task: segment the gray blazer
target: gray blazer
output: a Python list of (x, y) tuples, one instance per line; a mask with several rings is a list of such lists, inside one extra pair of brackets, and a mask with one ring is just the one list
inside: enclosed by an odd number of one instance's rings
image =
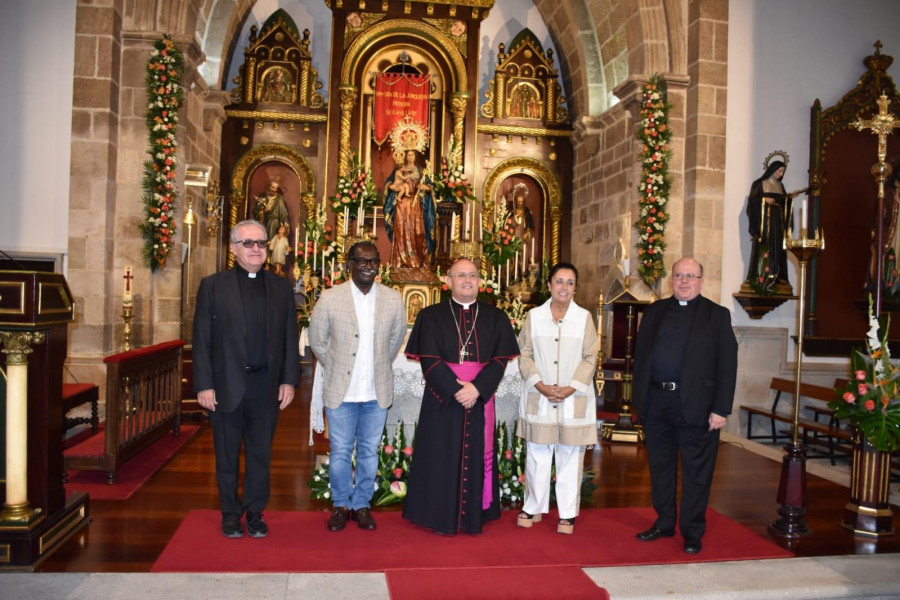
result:
[[(347, 282), (324, 291), (316, 303), (310, 319), (309, 334), (310, 346), (324, 372), (324, 406), (333, 409), (339, 407), (347, 393), (359, 343), (359, 330), (351, 287), (352, 282)], [(380, 407), (387, 408), (392, 404), (393, 394), (392, 361), (401, 348), (406, 331), (406, 318), (402, 298), (399, 292), (375, 282), (372, 289), (376, 292), (374, 340), (374, 367), (376, 398)]]

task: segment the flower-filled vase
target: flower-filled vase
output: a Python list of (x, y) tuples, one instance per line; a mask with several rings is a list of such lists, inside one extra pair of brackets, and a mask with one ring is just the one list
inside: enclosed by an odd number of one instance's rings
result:
[(842, 526), (860, 535), (880, 537), (894, 535), (893, 514), (889, 504), (890, 488), (890, 452), (875, 448), (861, 429), (854, 426), (850, 487), (850, 501), (845, 508)]

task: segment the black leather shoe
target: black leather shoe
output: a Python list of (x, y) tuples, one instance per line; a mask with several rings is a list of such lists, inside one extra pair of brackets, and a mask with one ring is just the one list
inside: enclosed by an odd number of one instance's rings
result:
[(263, 519), (261, 514), (254, 514), (248, 513), (247, 520), (247, 532), (250, 537), (255, 538), (261, 538), (266, 537), (268, 533), (268, 529), (267, 525)]
[(653, 541), (661, 537), (674, 537), (674, 530), (663, 530), (656, 527), (651, 527), (650, 529), (637, 533), (636, 538), (641, 541)]
[(686, 553), (691, 554), (696, 554), (700, 552), (702, 548), (701, 542), (699, 538), (687, 537), (689, 538), (685, 538), (683, 548)]
[(222, 516), (221, 530), (224, 536), (228, 538), (239, 538), (243, 537), (243, 529), (241, 523), (240, 516), (232, 514), (226, 514)]
[(350, 515), (350, 510), (346, 507), (335, 507), (333, 512), (328, 521), (327, 526), (330, 531), (339, 531), (345, 528), (348, 519)]
[(376, 522), (372, 516), (369, 508), (361, 508), (351, 512), (351, 519), (358, 522), (358, 528), (365, 530), (376, 530)]

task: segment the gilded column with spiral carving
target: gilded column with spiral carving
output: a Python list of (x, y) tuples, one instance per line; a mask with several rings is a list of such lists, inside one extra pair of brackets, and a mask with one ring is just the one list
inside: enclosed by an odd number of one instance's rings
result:
[(252, 57), (249, 57), (246, 62), (244, 68), (243, 87), (244, 95), (243, 99), (245, 103), (254, 103), (256, 71), (256, 59)]
[(310, 70), (310, 59), (308, 58), (301, 59), (300, 80), (298, 94), (299, 104), (305, 107), (309, 106), (309, 94), (310, 88), (309, 84)]
[(44, 331), (0, 331), (0, 338), (7, 363), (6, 436), (6, 497), (0, 516), (0, 523), (28, 523), (34, 515), (34, 510), (30, 507), (27, 496), (27, 446), (28, 436), (27, 407), (28, 355), (32, 353), (32, 344), (42, 344), (47, 337)]
[(551, 208), (552, 235), (551, 246), (551, 259), (550, 264), (553, 265), (560, 261), (560, 251), (561, 235), (560, 231), (561, 223), (561, 210), (557, 205)]
[(455, 156), (449, 157), (459, 163), (462, 161), (462, 151), (464, 139), (464, 133), (465, 113), (469, 95), (467, 92), (454, 92), (450, 103), (453, 122), (453, 132)]
[[(341, 85), (339, 89), (340, 97), (340, 110), (339, 159), (338, 176), (349, 176), (350, 172), (351, 154), (350, 141), (351, 113), (358, 100), (358, 88), (348, 85)], [(342, 250), (339, 255), (339, 260), (342, 264), (345, 258), (343, 253), (344, 239), (344, 221), (343, 214), (336, 213), (335, 232), (338, 245)]]
[(505, 118), (505, 98), (506, 76), (505, 72), (499, 70), (495, 73), (494, 82), (494, 118)]
[(549, 124), (557, 121), (556, 117), (557, 95), (557, 85), (555, 76), (545, 78), (546, 97), (545, 104), (545, 122)]

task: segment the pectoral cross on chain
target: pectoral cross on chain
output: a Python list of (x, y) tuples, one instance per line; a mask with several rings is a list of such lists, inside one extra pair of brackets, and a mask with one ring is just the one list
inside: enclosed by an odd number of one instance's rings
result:
[(466, 348), (462, 348), (459, 353), (459, 363), (464, 363), (465, 359), (469, 354), (465, 349)]
[(893, 114), (888, 112), (889, 100), (884, 91), (877, 101), (880, 110), (872, 118), (867, 120), (859, 119), (851, 124), (861, 131), (868, 129), (878, 136), (878, 158), (879, 164), (884, 164), (886, 156), (887, 136), (891, 134), (894, 128), (900, 127), (900, 120), (896, 120)]

